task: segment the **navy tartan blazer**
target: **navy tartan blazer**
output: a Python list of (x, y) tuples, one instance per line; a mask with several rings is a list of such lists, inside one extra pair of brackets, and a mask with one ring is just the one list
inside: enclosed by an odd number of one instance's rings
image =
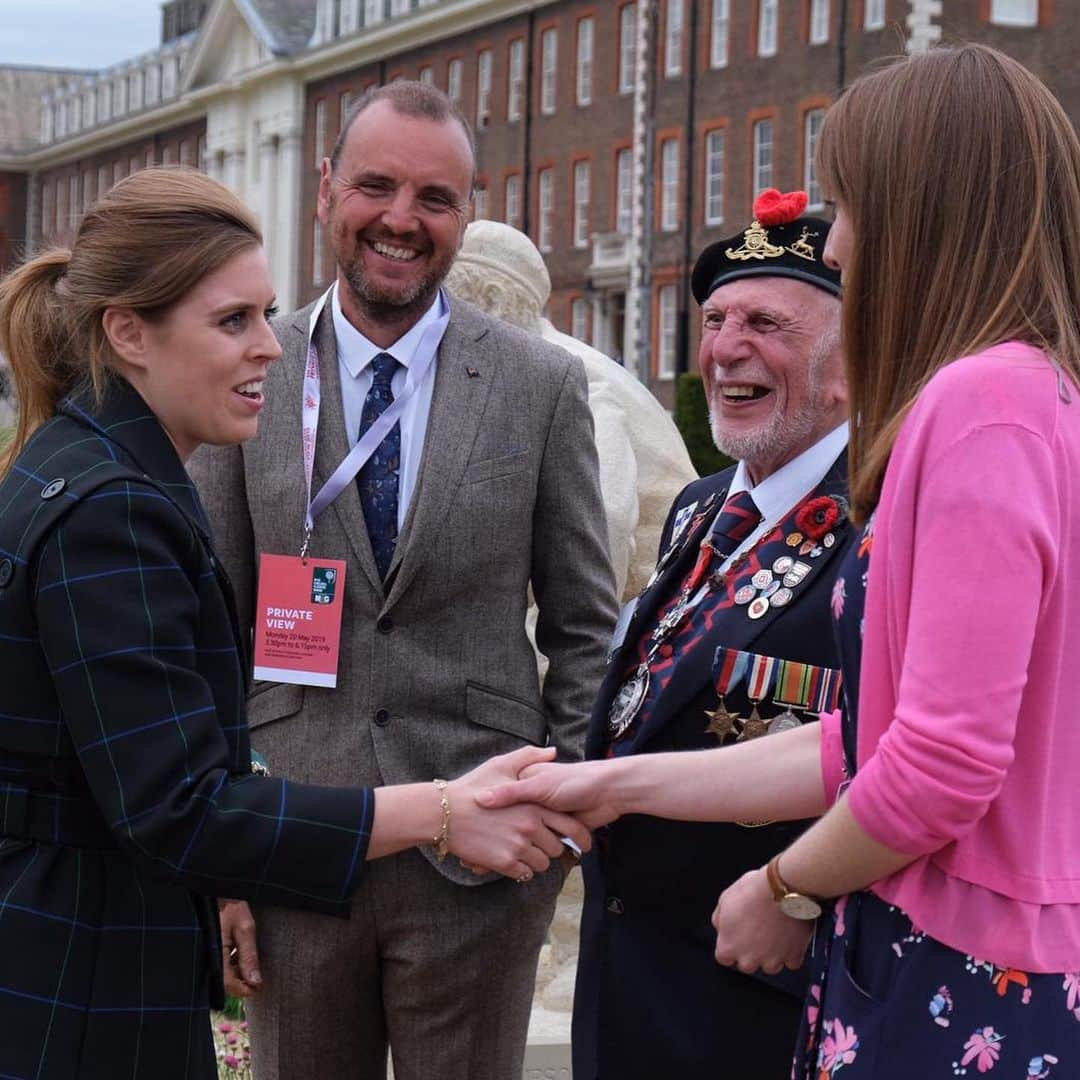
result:
[(74, 396), (34, 435), (0, 485), (0, 1076), (57, 1080), (78, 1077), (216, 1077), (207, 1008), (222, 999), (220, 943), (214, 894), (344, 914), (364, 866), (373, 812), (371, 789), (322, 788), (252, 775), (245, 712), (246, 664), (228, 582), (214, 557), (201, 504), (165, 431), (132, 386), (114, 378), (100, 407), (90, 392)]

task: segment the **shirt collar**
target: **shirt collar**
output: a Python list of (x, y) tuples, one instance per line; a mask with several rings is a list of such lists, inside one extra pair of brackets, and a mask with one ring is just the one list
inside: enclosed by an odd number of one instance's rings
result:
[(849, 425), (846, 421), (754, 487), (751, 482), (749, 473), (744, 461), (739, 461), (728, 492), (728, 498), (741, 491), (748, 490), (762, 515), (763, 522), (776, 524), (803, 498), (819, 484), (847, 444), (849, 436)]
[(418, 347), (427, 327), (448, 311), (447, 301), (441, 288), (432, 304), (423, 315), (402, 337), (385, 349), (372, 342), (347, 319), (342, 310), (339, 299), (339, 285), (335, 283), (332, 290), (331, 305), (339, 361), (355, 380), (379, 353), (388, 352), (407, 370), (416, 357)]

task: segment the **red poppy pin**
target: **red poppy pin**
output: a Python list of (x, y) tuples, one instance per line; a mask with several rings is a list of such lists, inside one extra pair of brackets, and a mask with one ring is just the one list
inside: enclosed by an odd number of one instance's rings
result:
[(821, 496), (809, 500), (796, 511), (795, 522), (796, 528), (808, 539), (816, 541), (825, 536), (840, 522), (845, 510), (840, 501), (832, 496)]

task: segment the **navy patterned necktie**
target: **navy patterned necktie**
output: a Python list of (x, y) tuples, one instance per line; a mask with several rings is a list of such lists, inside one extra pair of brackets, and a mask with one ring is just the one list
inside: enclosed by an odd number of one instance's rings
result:
[(747, 490), (743, 490), (728, 498), (717, 515), (709, 534), (717, 559), (722, 562), (749, 536), (762, 520), (761, 512)]
[[(394, 552), (398, 531), (398, 510), (401, 445), (400, 422), (395, 424), (360, 471), (357, 480), (363, 512), (370, 541), (381, 578), (385, 580)], [(395, 400), (390, 383), (399, 363), (389, 353), (376, 354), (372, 362), (374, 377), (363, 406), (358, 439), (363, 437), (375, 421)]]

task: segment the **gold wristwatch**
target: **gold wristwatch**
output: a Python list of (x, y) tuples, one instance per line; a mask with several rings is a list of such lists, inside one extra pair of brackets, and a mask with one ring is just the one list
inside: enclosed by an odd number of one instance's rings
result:
[(814, 920), (822, 914), (823, 906), (820, 900), (811, 896), (794, 891), (781, 878), (778, 867), (779, 854), (771, 859), (766, 867), (766, 877), (774, 898), (783, 913), (792, 918), (802, 920)]

